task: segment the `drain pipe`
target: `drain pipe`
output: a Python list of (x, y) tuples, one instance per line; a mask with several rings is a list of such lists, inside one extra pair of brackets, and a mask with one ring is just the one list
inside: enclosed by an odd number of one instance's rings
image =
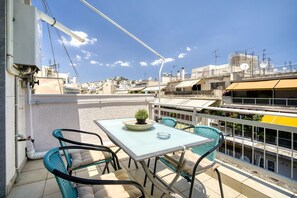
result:
[(7, 50), (6, 59), (7, 62), (6, 67), (7, 72), (13, 75), (14, 75), (18, 76), (20, 72), (14, 67), (13, 62), (13, 2), (15, 2), (10, 0), (5, 2), (7, 2), (7, 12), (6, 29), (7, 27), (6, 34), (7, 43), (6, 50)]
[(18, 91), (19, 85), (19, 80), (17, 76), (15, 76), (15, 93), (15, 162), (16, 178), (16, 182), (19, 181), (20, 175), (20, 171), (18, 165), (18, 142), (19, 126), (18, 122), (19, 110), (19, 89)]
[(31, 82), (27, 81), (27, 99), (28, 103), (27, 103), (29, 107), (29, 116), (30, 122), (29, 126), (30, 134), (27, 139), (30, 140), (32, 140), (27, 143), (27, 157), (32, 160), (39, 159), (43, 158), (46, 153), (46, 151), (44, 152), (36, 152), (34, 145), (34, 140), (35, 139), (31, 138), (34, 133), (33, 134), (33, 129), (32, 112), (32, 107), (31, 94), (31, 90), (30, 83)]

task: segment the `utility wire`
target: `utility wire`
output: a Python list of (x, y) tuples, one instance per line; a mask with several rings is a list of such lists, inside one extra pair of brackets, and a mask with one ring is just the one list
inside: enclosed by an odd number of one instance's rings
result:
[[(74, 71), (78, 81), (79, 81), (79, 76), (78, 72), (75, 67), (73, 62), (65, 45), (63, 41), (62, 42), (62, 37), (60, 33), (56, 28), (55, 30), (58, 37), (61, 41), (61, 43), (67, 56)], [(43, 1), (50, 16), (54, 18), (51, 11), (49, 6), (46, 1), (47, 0), (43, 0)]]

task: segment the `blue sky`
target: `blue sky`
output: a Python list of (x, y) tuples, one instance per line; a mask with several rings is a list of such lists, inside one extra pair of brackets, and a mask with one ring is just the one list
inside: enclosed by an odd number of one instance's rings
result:
[[(297, 63), (297, 0), (251, 0), (247, 1), (229, 0), (210, 0), (206, 1), (198, 0), (101, 0), (89, 0), (90, 3), (167, 58), (168, 62), (164, 66), (163, 72), (177, 72), (183, 65), (187, 73), (191, 73), (191, 69), (210, 64), (214, 64), (214, 56), (213, 51), (217, 49), (218, 58), (216, 63), (223, 64), (228, 62), (228, 55), (236, 51), (246, 51), (262, 57), (262, 50), (266, 49), (267, 54), (275, 65), (282, 65), (286, 62)], [(117, 76), (122, 76), (132, 79), (157, 78), (160, 64), (159, 58), (146, 49), (95, 13), (78, 0), (61, 0), (57, 1), (46, 0), (54, 17), (60, 22), (71, 29), (87, 37), (87, 42), (79, 44), (63, 33), (62, 38), (58, 38), (51, 26), (51, 32), (56, 61), (60, 66), (60, 72), (69, 72), (71, 76), (75, 74), (60, 42), (64, 42), (79, 74), (79, 82), (91, 82)], [(48, 66), (49, 60), (53, 62), (48, 33), (44, 23), (43, 28), (43, 63)], [(33, 4), (40, 10), (44, 11), (40, 0), (32, 0)]]

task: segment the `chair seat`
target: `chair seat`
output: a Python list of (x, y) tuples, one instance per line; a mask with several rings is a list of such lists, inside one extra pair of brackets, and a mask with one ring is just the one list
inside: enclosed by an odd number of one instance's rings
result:
[[(186, 161), (185, 165), (183, 166), (181, 170), (181, 174), (184, 175), (191, 176), (193, 172), (193, 168), (195, 164), (197, 161), (201, 156), (189, 150), (187, 150), (184, 156), (184, 160)], [(164, 163), (168, 165), (169, 164), (175, 168), (176, 170), (178, 167), (180, 156), (181, 155), (175, 154), (169, 154), (167, 155), (166, 155), (160, 160)], [(209, 168), (214, 168), (214, 170), (217, 166), (214, 161), (209, 160), (206, 158), (204, 158), (199, 164), (196, 174), (199, 173), (200, 173), (208, 169)]]
[[(127, 198), (134, 198), (141, 197), (141, 194), (142, 195), (140, 190), (134, 186), (128, 185), (91, 185), (77, 184), (78, 197), (81, 198), (116, 198), (120, 197)], [(106, 180), (130, 180), (130, 179), (127, 173), (124, 169), (122, 169), (111, 173), (95, 177), (91, 179)]]
[(72, 165), (71, 169), (73, 170), (79, 167), (91, 164), (97, 162), (103, 161), (105, 160), (110, 161), (112, 156), (111, 155), (110, 153), (106, 152), (91, 150), (79, 150), (71, 153), (72, 161)]

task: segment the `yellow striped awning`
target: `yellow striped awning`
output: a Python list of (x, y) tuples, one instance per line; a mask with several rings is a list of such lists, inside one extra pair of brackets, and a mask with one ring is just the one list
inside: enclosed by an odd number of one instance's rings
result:
[(269, 80), (267, 81), (263, 81), (249, 82), (245, 82), (233, 83), (225, 90), (268, 90), (272, 89), (276, 86), (279, 81), (280, 80)]
[(297, 79), (282, 79), (284, 80), (280, 80), (278, 84), (275, 87), (275, 89), (297, 89)]
[(278, 116), (264, 115), (262, 118), (261, 122), (267, 123), (280, 125), (293, 127), (297, 127), (297, 118), (287, 117), (282, 116)]
[(227, 91), (228, 89), (228, 91), (233, 89), (238, 83), (233, 83), (229, 85), (226, 89)]

